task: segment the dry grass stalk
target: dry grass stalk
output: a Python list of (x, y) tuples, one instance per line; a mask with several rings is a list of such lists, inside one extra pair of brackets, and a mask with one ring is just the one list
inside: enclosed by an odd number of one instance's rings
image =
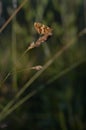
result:
[(48, 37), (52, 36), (52, 29), (49, 27), (43, 24), (39, 23), (36, 23), (35, 21), (34, 26), (36, 31), (41, 35), (43, 36), (40, 36), (36, 42), (32, 42), (28, 48), (28, 50), (33, 49), (31, 48), (39, 47), (43, 42), (47, 41)]
[(32, 67), (31, 68), (31, 69), (39, 71), (39, 69), (40, 71), (43, 67), (40, 65)]

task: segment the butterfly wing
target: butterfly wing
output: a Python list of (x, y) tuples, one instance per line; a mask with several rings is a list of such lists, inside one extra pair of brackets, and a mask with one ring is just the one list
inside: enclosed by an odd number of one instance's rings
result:
[(52, 35), (52, 29), (49, 27), (43, 24), (36, 22), (35, 21), (34, 26), (37, 32), (41, 35)]

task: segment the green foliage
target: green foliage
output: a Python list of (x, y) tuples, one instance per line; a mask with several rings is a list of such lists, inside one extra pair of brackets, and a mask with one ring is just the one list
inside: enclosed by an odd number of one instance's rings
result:
[[(10, 24), (5, 28), (0, 35), (0, 95), (0, 127), (6, 127), (7, 130), (10, 129), (15, 130), (24, 129), (31, 130), (35, 129), (40, 130), (40, 129), (47, 130), (67, 130), (84, 129), (85, 125), (84, 121), (85, 119), (85, 91), (86, 64), (85, 61), (86, 53), (85, 49), (86, 47), (85, 42), (86, 38), (85, 38), (84, 34), (80, 36), (78, 31), (82, 26), (84, 27), (86, 26), (81, 24), (85, 23), (80, 21), (82, 15), (79, 14), (79, 10), (81, 10), (83, 2), (79, 0), (75, 1), (65, 0), (58, 1), (54, 0), (27, 0), (25, 5), (23, 7), (18, 13), (12, 20)], [(53, 29), (53, 35), (44, 43), (38, 47), (31, 50), (27, 51), (27, 49), (31, 43), (36, 41), (39, 37), (39, 35), (34, 28), (34, 22), (40, 22), (47, 25)], [(32, 66), (42, 65), (43, 69), (39, 71), (31, 69)], [(8, 6), (11, 10), (14, 14), (10, 0), (7, 5), (4, 0), (3, 5), (4, 3), (6, 7), (8, 12)], [(20, 0), (18, 4), (20, 5), (23, 1)]]

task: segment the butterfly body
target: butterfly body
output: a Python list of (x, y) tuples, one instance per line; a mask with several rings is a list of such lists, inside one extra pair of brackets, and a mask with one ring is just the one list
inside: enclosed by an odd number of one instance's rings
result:
[(41, 35), (52, 35), (52, 29), (49, 27), (45, 25), (38, 22), (36, 22), (35, 21), (34, 26), (37, 32)]

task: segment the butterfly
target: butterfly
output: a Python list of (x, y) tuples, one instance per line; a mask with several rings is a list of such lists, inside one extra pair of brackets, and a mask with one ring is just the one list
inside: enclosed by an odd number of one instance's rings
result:
[(52, 35), (52, 29), (49, 27), (45, 25), (38, 22), (35, 22), (34, 25), (34, 27), (39, 34), (42, 35)]

